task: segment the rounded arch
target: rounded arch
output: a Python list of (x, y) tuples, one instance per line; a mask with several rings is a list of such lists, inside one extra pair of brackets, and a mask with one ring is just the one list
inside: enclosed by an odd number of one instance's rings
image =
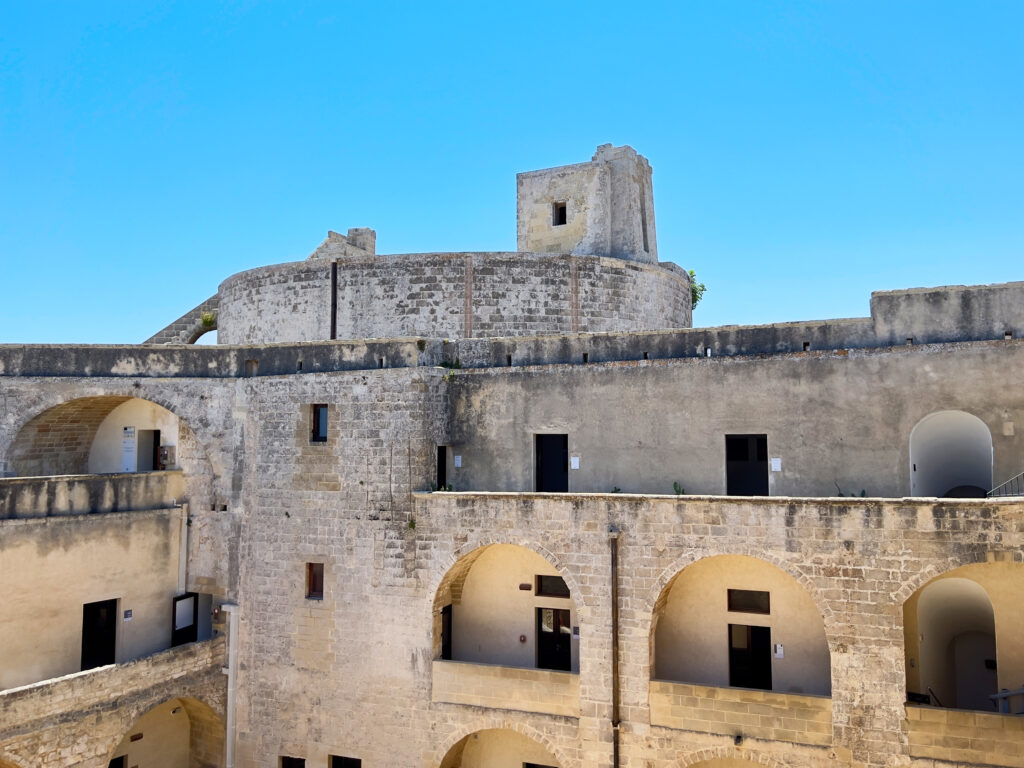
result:
[(823, 617), (811, 594), (793, 575), (767, 560), (749, 555), (719, 554), (693, 560), (668, 579), (653, 604), (649, 639), (651, 679), (710, 686), (764, 689), (785, 693), (831, 695), (831, 654)]
[[(477, 719), (469, 729), (461, 729), (446, 740), (438, 751), (434, 762), (442, 768), (483, 768), (493, 764), (485, 761), (489, 752), (494, 752), (510, 761), (509, 766), (519, 767), (525, 762), (556, 765), (560, 768), (572, 768), (573, 764), (546, 733), (526, 724), (497, 717)], [(471, 750), (467, 756), (466, 750), (468, 745)]]
[[(1016, 563), (974, 563), (935, 576), (909, 596), (903, 605), (905, 668), (909, 701), (960, 709), (992, 711), (994, 705), (989, 697), (1012, 680), (1014, 688), (1024, 666), (1024, 658), (1015, 650), (1021, 626), (1019, 607), (1024, 590), (1024, 571)], [(1000, 654), (998, 640), (1001, 635), (1008, 652)]]
[(834, 612), (815, 582), (805, 573), (793, 563), (768, 552), (762, 551), (750, 546), (736, 546), (727, 550), (721, 549), (686, 552), (663, 569), (656, 579), (645, 600), (644, 612), (652, 616), (667, 595), (667, 587), (689, 566), (701, 560), (712, 557), (732, 555), (749, 557), (774, 566), (793, 578), (809, 594), (827, 629), (834, 618)]
[[(119, 435), (105, 462), (94, 454), (95, 442), (104, 424), (119, 409), (134, 409), (138, 406), (163, 411), (167, 425), (173, 423), (173, 434), (160, 436), (171, 439), (166, 443), (177, 447), (175, 462), (191, 477), (208, 476), (212, 479), (216, 474), (210, 455), (190, 425), (180, 414), (178, 405), (157, 394), (126, 385), (117, 391), (68, 399), (55, 396), (46, 398), (41, 409), (25, 415), (15, 427), (14, 436), (7, 448), (6, 459), (11, 472), (17, 476), (41, 476), (71, 474), (89, 474), (120, 469), (116, 464), (121, 448)], [(149, 418), (155, 422), (161, 419), (151, 413)]]
[[(129, 726), (116, 737), (117, 741), (107, 751), (107, 763), (124, 754), (130, 758), (124, 762), (129, 765), (144, 764), (146, 755), (161, 754), (165, 760), (169, 754), (172, 761), (182, 765), (218, 765), (222, 762), (225, 740), (225, 725), (220, 713), (207, 703), (197, 697), (181, 696), (147, 707), (140, 706), (130, 714)], [(145, 738), (132, 742), (132, 735), (142, 732)]]
[(571, 627), (579, 625), (579, 584), (548, 552), (538, 547), (511, 541), (491, 541), (467, 544), (447, 559), (447, 571), (436, 581), (431, 604), (433, 658), (529, 668), (536, 667), (576, 672), (579, 668), (579, 639), (571, 635)]
[(712, 747), (703, 749), (682, 758), (676, 763), (677, 768), (749, 768), (750, 764), (765, 766), (769, 768), (791, 768), (792, 763), (783, 763), (771, 756), (745, 750), (740, 750), (735, 747)]
[(944, 410), (931, 413), (920, 420), (911, 431), (909, 444), (910, 458), (911, 497), (983, 497), (992, 486), (993, 460), (993, 445), (990, 429), (980, 418), (964, 411), (956, 410)]

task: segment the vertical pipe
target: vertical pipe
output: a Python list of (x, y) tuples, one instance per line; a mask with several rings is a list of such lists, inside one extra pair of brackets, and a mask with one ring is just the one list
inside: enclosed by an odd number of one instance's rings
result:
[(236, 696), (236, 681), (238, 665), (238, 605), (229, 603), (224, 603), (221, 608), (228, 613), (228, 652), (227, 668), (222, 671), (227, 674), (227, 684), (225, 756), (225, 768), (234, 768), (235, 764), (236, 716), (235, 700)]
[(330, 318), (330, 339), (334, 341), (337, 337), (337, 293), (338, 271), (338, 262), (334, 261), (331, 265), (331, 275)]
[(182, 594), (186, 591), (187, 583), (188, 532), (188, 512), (189, 508), (187, 503), (182, 503), (179, 508), (180, 513), (179, 528), (180, 533), (179, 540), (178, 585), (178, 593)]
[(612, 694), (612, 711), (611, 718), (613, 741), (613, 768), (619, 768), (620, 703), (619, 672), (619, 611), (618, 588), (618, 555), (619, 531), (613, 529), (609, 531), (612, 635), (612, 657), (611, 672)]

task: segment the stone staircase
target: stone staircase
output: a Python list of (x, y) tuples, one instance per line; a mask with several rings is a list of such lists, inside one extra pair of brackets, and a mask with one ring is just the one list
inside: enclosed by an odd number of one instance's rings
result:
[[(142, 343), (152, 345), (175, 344), (192, 344), (206, 332), (217, 329), (217, 317), (219, 306), (219, 294), (215, 294)], [(207, 313), (213, 314), (213, 325), (203, 325), (202, 316)]]

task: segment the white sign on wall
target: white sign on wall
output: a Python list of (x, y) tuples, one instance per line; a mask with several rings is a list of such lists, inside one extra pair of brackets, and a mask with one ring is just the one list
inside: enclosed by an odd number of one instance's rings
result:
[(136, 471), (137, 467), (136, 436), (136, 431), (134, 427), (123, 427), (122, 444), (121, 471), (127, 473)]
[(462, 467), (462, 456), (460, 455), (455, 455), (454, 458), (454, 465), (457, 469)]
[(781, 472), (781, 458), (771, 458), (770, 463), (771, 461), (771, 471), (776, 472)]
[(580, 456), (572, 456), (570, 459), (570, 468), (573, 470), (579, 470), (580, 466)]

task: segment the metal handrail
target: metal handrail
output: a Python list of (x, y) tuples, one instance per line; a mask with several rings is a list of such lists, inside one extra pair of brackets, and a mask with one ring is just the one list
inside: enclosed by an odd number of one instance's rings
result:
[(1024, 472), (1023, 472), (999, 485), (987, 492), (986, 497), (992, 497), (1017, 496), (1024, 496)]

